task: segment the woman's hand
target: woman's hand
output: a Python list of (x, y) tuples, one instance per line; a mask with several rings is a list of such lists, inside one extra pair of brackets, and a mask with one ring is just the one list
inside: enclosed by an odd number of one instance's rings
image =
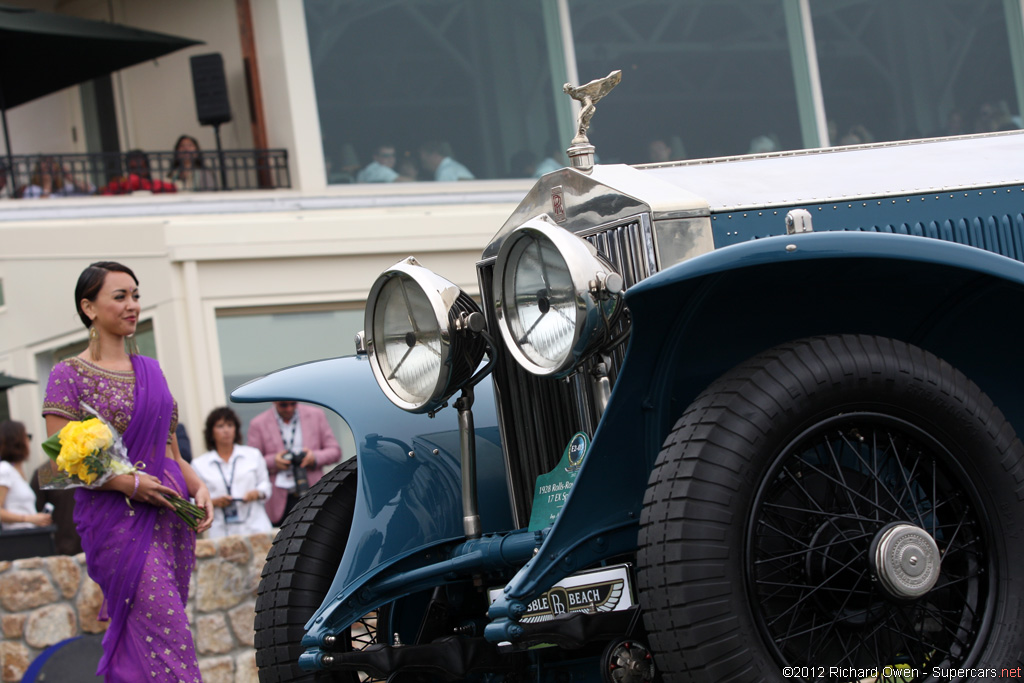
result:
[(195, 499), (196, 505), (206, 510), (206, 516), (198, 526), (195, 532), (200, 533), (204, 532), (210, 528), (213, 522), (214, 508), (213, 502), (210, 497), (209, 491), (205, 485), (200, 485), (193, 495)]
[(215, 508), (222, 508), (226, 507), (230, 504), (232, 500), (230, 496), (225, 495), (214, 499), (212, 499), (212, 503)]
[(158, 478), (143, 472), (138, 472), (129, 478), (130, 484), (134, 489), (134, 476), (138, 476), (138, 486), (133, 495), (131, 489), (124, 493), (133, 500), (157, 506), (165, 507), (173, 510), (174, 506), (169, 502), (168, 497), (175, 497), (179, 495), (176, 491), (162, 484)]
[(24, 515), (25, 521), (37, 526), (47, 526), (52, 524), (52, 516), (48, 513), (34, 513)]

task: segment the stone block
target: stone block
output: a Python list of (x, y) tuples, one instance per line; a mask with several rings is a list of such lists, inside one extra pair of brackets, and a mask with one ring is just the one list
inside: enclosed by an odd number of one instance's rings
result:
[(13, 562), (13, 569), (42, 569), (45, 565), (43, 558), (35, 557), (30, 558), (26, 558), (15, 560)]
[(212, 614), (200, 615), (196, 620), (196, 643), (197, 651), (201, 654), (226, 654), (234, 650), (234, 641), (228, 628), (223, 614), (216, 613)]
[(236, 656), (235, 661), (235, 683), (256, 683), (258, 680), (258, 669), (256, 662), (255, 651), (251, 650)]
[(4, 572), (12, 567), (12, 561), (0, 561), (0, 573)]
[(107, 628), (109, 622), (101, 622), (97, 619), (103, 599), (102, 589), (92, 579), (86, 576), (81, 589), (75, 601), (75, 605), (78, 612), (81, 630), (86, 633), (103, 633)]
[(197, 577), (196, 606), (200, 613), (226, 609), (236, 606), (251, 595), (246, 568), (224, 561), (208, 561), (200, 564)]
[(200, 559), (214, 557), (217, 553), (216, 541), (211, 539), (199, 539), (196, 543), (196, 557)]
[(255, 608), (255, 601), (250, 601), (231, 609), (228, 613), (228, 618), (235, 636), (239, 643), (248, 647), (254, 647), (254, 630)]
[(245, 537), (237, 536), (231, 536), (220, 539), (218, 549), (218, 556), (228, 561), (239, 564), (248, 563), (251, 558), (251, 554), (250, 549)]
[(12, 683), (21, 681), (30, 663), (30, 658), (28, 650), (21, 642), (2, 641), (0, 645), (0, 677), (4, 683)]
[(44, 559), (51, 575), (65, 598), (72, 598), (77, 594), (81, 581), (81, 568), (71, 556), (53, 556)]
[(25, 641), (30, 646), (37, 649), (42, 649), (76, 635), (76, 622), (74, 613), (70, 606), (65, 603), (59, 603), (39, 608), (29, 615), (24, 630)]
[(206, 683), (235, 683), (234, 672), (234, 660), (229, 656), (201, 658), (198, 662), (203, 682)]
[(271, 532), (256, 534), (249, 537), (249, 541), (255, 561), (258, 557), (261, 567), (269, 551), (276, 534), (276, 529), (275, 532)]
[(34, 568), (22, 569), (16, 566), (24, 560), (17, 560), (15, 564), (15, 569), (0, 576), (0, 604), (5, 609), (12, 612), (23, 611), (53, 602), (57, 599), (57, 592), (45, 573)]
[(22, 639), (24, 631), (24, 625), (28, 615), (24, 613), (19, 614), (3, 614), (0, 618), (0, 623), (2, 623), (2, 632), (3, 638), (8, 640), (15, 639)]

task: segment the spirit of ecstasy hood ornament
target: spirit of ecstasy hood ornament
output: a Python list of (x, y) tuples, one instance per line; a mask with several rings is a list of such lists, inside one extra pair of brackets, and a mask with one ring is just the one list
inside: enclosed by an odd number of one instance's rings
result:
[(585, 172), (591, 171), (594, 163), (594, 147), (587, 138), (587, 131), (596, 109), (595, 104), (612, 90), (621, 80), (621, 70), (612, 71), (607, 77), (594, 80), (580, 86), (574, 86), (569, 83), (564, 84), (563, 91), (582, 105), (577, 120), (577, 131), (567, 151), (573, 167)]

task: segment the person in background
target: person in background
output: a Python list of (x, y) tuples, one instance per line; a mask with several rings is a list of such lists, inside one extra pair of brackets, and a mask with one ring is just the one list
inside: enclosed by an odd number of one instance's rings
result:
[(229, 406), (213, 409), (206, 419), (204, 435), (207, 452), (197, 457), (193, 465), (196, 472), (206, 483), (216, 509), (213, 523), (209, 531), (209, 538), (219, 538), (231, 535), (249, 535), (272, 530), (263, 502), (272, 493), (267, 467), (261, 452), (253, 447), (241, 445), (241, 425), (237, 415)]
[(357, 173), (355, 181), (359, 183), (380, 183), (393, 182), (399, 179), (399, 173), (394, 170), (396, 162), (396, 151), (394, 146), (389, 144), (381, 144), (376, 149), (373, 155), (373, 161)]
[(125, 160), (127, 172), (125, 175), (111, 179), (107, 186), (100, 191), (100, 195), (109, 195), (126, 194), (138, 191), (157, 193), (177, 192), (177, 187), (172, 183), (152, 178), (148, 157), (141, 149), (135, 149), (126, 153)]
[(546, 145), (547, 155), (536, 164), (532, 177), (539, 178), (546, 174), (560, 169), (566, 166), (565, 155), (557, 139), (549, 139)]
[(29, 185), (23, 189), (21, 197), (27, 199), (54, 197), (84, 196), (94, 194), (97, 190), (91, 183), (76, 181), (66, 164), (61, 164), (53, 156), (46, 156), (39, 159), (32, 174)]
[(277, 526), (285, 519), (303, 492), (296, 491), (296, 484), (292, 469), (293, 459), (305, 470), (309, 486), (313, 485), (323, 476), (323, 468), (340, 460), (341, 450), (322, 410), (311, 406), (300, 405), (295, 401), (275, 401), (273, 407), (254, 417), (249, 426), (248, 445), (256, 448), (263, 454), (273, 485), (271, 496), (266, 503), (266, 511), (272, 523)]
[(426, 171), (434, 175), (434, 180), (442, 182), (464, 180), (472, 180), (476, 177), (463, 165), (447, 154), (448, 145), (439, 141), (429, 141), (422, 144), (419, 151), (421, 164)]
[(22, 422), (6, 420), (0, 423), (0, 522), (3, 530), (11, 530), (47, 526), (52, 523), (51, 514), (36, 511), (36, 495), (26, 480), (24, 473), (24, 464), (30, 454), (30, 438)]
[(217, 189), (217, 182), (216, 177), (212, 170), (205, 167), (203, 157), (198, 142), (194, 137), (187, 135), (181, 135), (176, 142), (174, 148), (174, 155), (168, 177), (178, 191), (212, 191)]
[(175, 434), (178, 440), (179, 450), (183, 460), (188, 463), (192, 463), (192, 454), (191, 443), (187, 431), (182, 422), (178, 422), (175, 432)]
[(47, 505), (51, 505), (52, 513), (52, 520), (56, 527), (56, 532), (54, 537), (56, 551), (63, 555), (75, 555), (82, 552), (81, 539), (75, 527), (73, 516), (74, 512), (74, 490), (69, 488), (61, 489), (43, 489), (40, 484), (40, 477), (48, 470), (52, 469), (49, 461), (36, 468), (31, 478), (30, 485), (36, 496), (36, 510), (43, 513)]

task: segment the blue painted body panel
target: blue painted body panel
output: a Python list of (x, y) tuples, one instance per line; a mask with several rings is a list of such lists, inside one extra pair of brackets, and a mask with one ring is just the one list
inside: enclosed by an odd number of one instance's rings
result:
[(801, 204), (781, 208), (713, 213), (711, 218), (715, 246), (718, 248), (784, 232), (784, 217), (790, 209), (807, 209), (811, 214), (815, 232), (855, 229), (933, 237), (963, 244), (974, 244), (1011, 258), (1024, 259), (1024, 187), (1016, 184), (978, 190), (907, 195), (821, 204)]
[(1024, 408), (1019, 390), (1024, 377), (1019, 358), (1019, 340), (1024, 329), (1024, 264), (983, 250), (947, 242), (898, 235), (857, 232), (826, 232), (753, 240), (707, 253), (654, 275), (627, 291), (626, 298), (634, 322), (626, 357), (610, 401), (566, 505), (538, 553), (507, 585), (505, 593), (491, 608), (487, 637), (496, 641), (516, 634), (510, 614), (553, 582), (603, 556), (635, 547), (637, 524), (650, 471), (670, 427), (690, 402), (716, 377), (743, 360), (774, 345), (809, 335), (836, 333), (880, 334), (916, 343), (953, 363), (986, 390), (1021, 432), (1024, 427)]

